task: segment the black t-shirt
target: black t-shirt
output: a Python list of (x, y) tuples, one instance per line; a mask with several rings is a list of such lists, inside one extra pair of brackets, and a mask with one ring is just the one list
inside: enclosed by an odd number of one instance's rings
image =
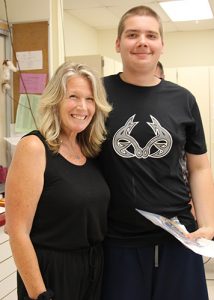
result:
[(32, 228), (30, 236), (34, 245), (59, 250), (70, 250), (83, 248), (91, 246), (103, 241), (105, 235), (107, 230), (107, 212), (110, 195), (109, 189), (96, 163), (95, 159), (87, 159), (86, 163), (82, 166), (75, 165), (66, 160), (62, 155), (52, 153), (47, 146), (44, 139), (38, 131), (29, 133), (36, 135), (41, 139), (45, 146), (46, 152), (46, 166), (44, 176), (44, 185), (33, 222)]
[(202, 154), (206, 152), (206, 147), (201, 118), (195, 98), (188, 90), (173, 83), (163, 80), (158, 85), (150, 87), (141, 87), (123, 82), (118, 74), (103, 78), (109, 102), (114, 106), (107, 123), (108, 137), (103, 146), (99, 160), (111, 191), (111, 197), (109, 213), (108, 237), (113, 241), (130, 245), (155, 244), (171, 237), (168, 233), (153, 224), (138, 213), (135, 208), (141, 209), (171, 218), (177, 216), (190, 232), (195, 230), (195, 220), (190, 212), (189, 197), (189, 190), (184, 180), (181, 163), (184, 151), (194, 154)]

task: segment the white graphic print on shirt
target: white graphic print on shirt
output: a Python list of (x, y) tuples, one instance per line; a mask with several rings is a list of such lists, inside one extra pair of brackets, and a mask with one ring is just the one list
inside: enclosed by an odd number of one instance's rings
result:
[[(112, 141), (113, 147), (116, 153), (120, 156), (124, 158), (128, 158), (135, 157), (139, 159), (145, 159), (149, 157), (154, 158), (162, 158), (168, 154), (172, 146), (172, 138), (169, 132), (161, 126), (157, 119), (150, 115), (152, 123), (148, 122), (147, 123), (152, 129), (155, 134), (153, 138), (148, 141), (145, 147), (141, 148), (138, 142), (131, 135), (133, 128), (140, 122), (134, 122), (135, 115), (132, 115), (127, 121), (124, 126), (121, 127), (115, 134)], [(133, 147), (133, 152), (130, 152), (131, 148), (129, 147)], [(155, 147), (156, 150), (152, 152)]]

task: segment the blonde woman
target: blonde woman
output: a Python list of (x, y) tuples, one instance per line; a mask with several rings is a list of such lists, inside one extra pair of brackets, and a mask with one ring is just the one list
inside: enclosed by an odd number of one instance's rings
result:
[(94, 158), (99, 152), (106, 135), (105, 121), (111, 109), (106, 100), (105, 92), (101, 81), (91, 69), (84, 65), (67, 62), (59, 67), (48, 84), (41, 98), (38, 130), (31, 132), (20, 140), (10, 167), (6, 183), (6, 223), (13, 255), (18, 271), (18, 299), (89, 300), (99, 300), (100, 286), (103, 264), (102, 242), (106, 231), (106, 220), (109, 197), (109, 189), (98, 168)]

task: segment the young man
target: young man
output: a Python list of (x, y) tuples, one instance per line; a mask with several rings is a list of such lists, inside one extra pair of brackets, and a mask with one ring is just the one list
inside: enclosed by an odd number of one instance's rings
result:
[[(212, 239), (214, 235), (214, 190), (200, 114), (195, 98), (188, 90), (175, 84), (158, 78), (154, 75), (159, 58), (163, 50), (163, 32), (160, 18), (154, 11), (144, 5), (132, 9), (124, 14), (119, 24), (115, 50), (121, 54), (124, 72), (104, 78), (108, 99), (113, 105), (113, 110), (107, 122), (109, 135), (104, 145), (100, 160), (103, 170), (111, 191), (111, 198), (109, 210), (109, 226), (108, 234), (105, 244), (105, 262), (102, 300), (190, 300), (208, 300), (207, 290), (202, 257), (186, 248), (171, 235), (145, 218), (137, 212), (136, 208), (162, 215), (169, 218), (177, 217), (190, 233), (188, 237), (192, 239), (202, 237)], [(186, 153), (191, 193), (196, 211), (198, 228), (191, 212), (190, 195), (184, 179), (180, 162), (184, 149)]]

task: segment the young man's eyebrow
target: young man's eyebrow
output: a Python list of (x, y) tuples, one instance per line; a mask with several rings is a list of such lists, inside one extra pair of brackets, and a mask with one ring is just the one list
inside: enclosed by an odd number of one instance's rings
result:
[(125, 33), (134, 32), (139, 32), (141, 30), (133, 29), (127, 29), (126, 31), (125, 29)]
[[(128, 29), (123, 32), (125, 33), (136, 33), (141, 32), (140, 28), (139, 30), (137, 29)], [(145, 30), (146, 33), (155, 34), (155, 35), (159, 35), (159, 32), (157, 31), (149, 30)]]

